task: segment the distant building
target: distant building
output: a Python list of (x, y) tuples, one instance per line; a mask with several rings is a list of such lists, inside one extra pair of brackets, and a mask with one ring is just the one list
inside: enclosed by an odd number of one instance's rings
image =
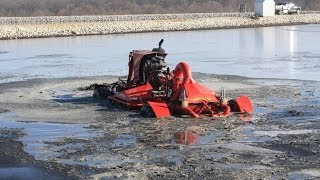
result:
[(275, 1), (273, 0), (255, 0), (254, 7), (254, 12), (256, 16), (262, 16), (260, 17), (270, 16), (274, 16), (275, 14)]

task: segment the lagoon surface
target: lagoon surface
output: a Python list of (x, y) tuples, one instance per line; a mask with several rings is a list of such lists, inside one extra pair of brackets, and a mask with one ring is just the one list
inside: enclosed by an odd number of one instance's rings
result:
[(238, 75), (256, 78), (270, 78), (312, 80), (319, 81), (320, 73), (320, 25), (301, 25), (293, 26), (229, 29), (198, 31), (145, 33), (71, 37), (7, 40), (0, 40), (0, 83), (39, 78), (53, 78), (76, 77), (108, 75), (127, 75), (128, 52), (134, 49), (151, 49), (157, 46), (158, 42), (162, 37), (165, 41), (162, 47), (168, 52), (167, 62), (172, 69), (179, 61), (186, 61), (191, 65), (192, 71), (214, 74), (223, 74)]

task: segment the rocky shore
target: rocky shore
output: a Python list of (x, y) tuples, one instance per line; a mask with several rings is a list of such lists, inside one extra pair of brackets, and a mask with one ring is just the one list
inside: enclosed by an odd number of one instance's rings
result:
[(316, 24), (320, 23), (320, 13), (315, 12), (311, 13), (306, 13), (298, 15), (288, 15), (259, 18), (252, 18), (250, 13), (243, 14), (235, 13), (229, 13), (217, 14), (213, 13), (191, 14), (180, 14), (144, 15), (133, 15), (111, 16), (84, 16), (62, 17), (22, 17), (0, 18), (0, 39), (16, 39), (25, 38), (52, 37), (90, 35), (116, 34), (125, 33), (148, 32), (169, 31), (201, 30), (210, 29), (233, 28), (270, 26), (296, 24)]

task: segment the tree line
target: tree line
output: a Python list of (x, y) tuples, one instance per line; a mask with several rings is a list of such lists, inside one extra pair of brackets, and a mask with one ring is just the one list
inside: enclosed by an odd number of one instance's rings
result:
[[(239, 4), (247, 4), (247, 11), (253, 11), (254, 0), (0, 0), (0, 16), (5, 17), (28, 16), (59, 16), (82, 15), (112, 15), (135, 14), (148, 14), (193, 13), (210, 13), (233, 12), (239, 11)], [(305, 10), (320, 10), (320, 5), (319, 0), (293, 0)]]

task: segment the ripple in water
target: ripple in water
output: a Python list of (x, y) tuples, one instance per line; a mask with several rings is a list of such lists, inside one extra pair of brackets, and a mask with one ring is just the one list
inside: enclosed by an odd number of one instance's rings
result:
[(45, 55), (38, 55), (31, 57), (25, 59), (41, 59), (45, 58), (43, 59), (54, 58), (61, 58), (65, 57), (69, 58), (70, 57), (71, 59), (71, 55), (67, 54), (49, 54)]
[(0, 51), (0, 54), (6, 54), (10, 52), (7, 51)]

